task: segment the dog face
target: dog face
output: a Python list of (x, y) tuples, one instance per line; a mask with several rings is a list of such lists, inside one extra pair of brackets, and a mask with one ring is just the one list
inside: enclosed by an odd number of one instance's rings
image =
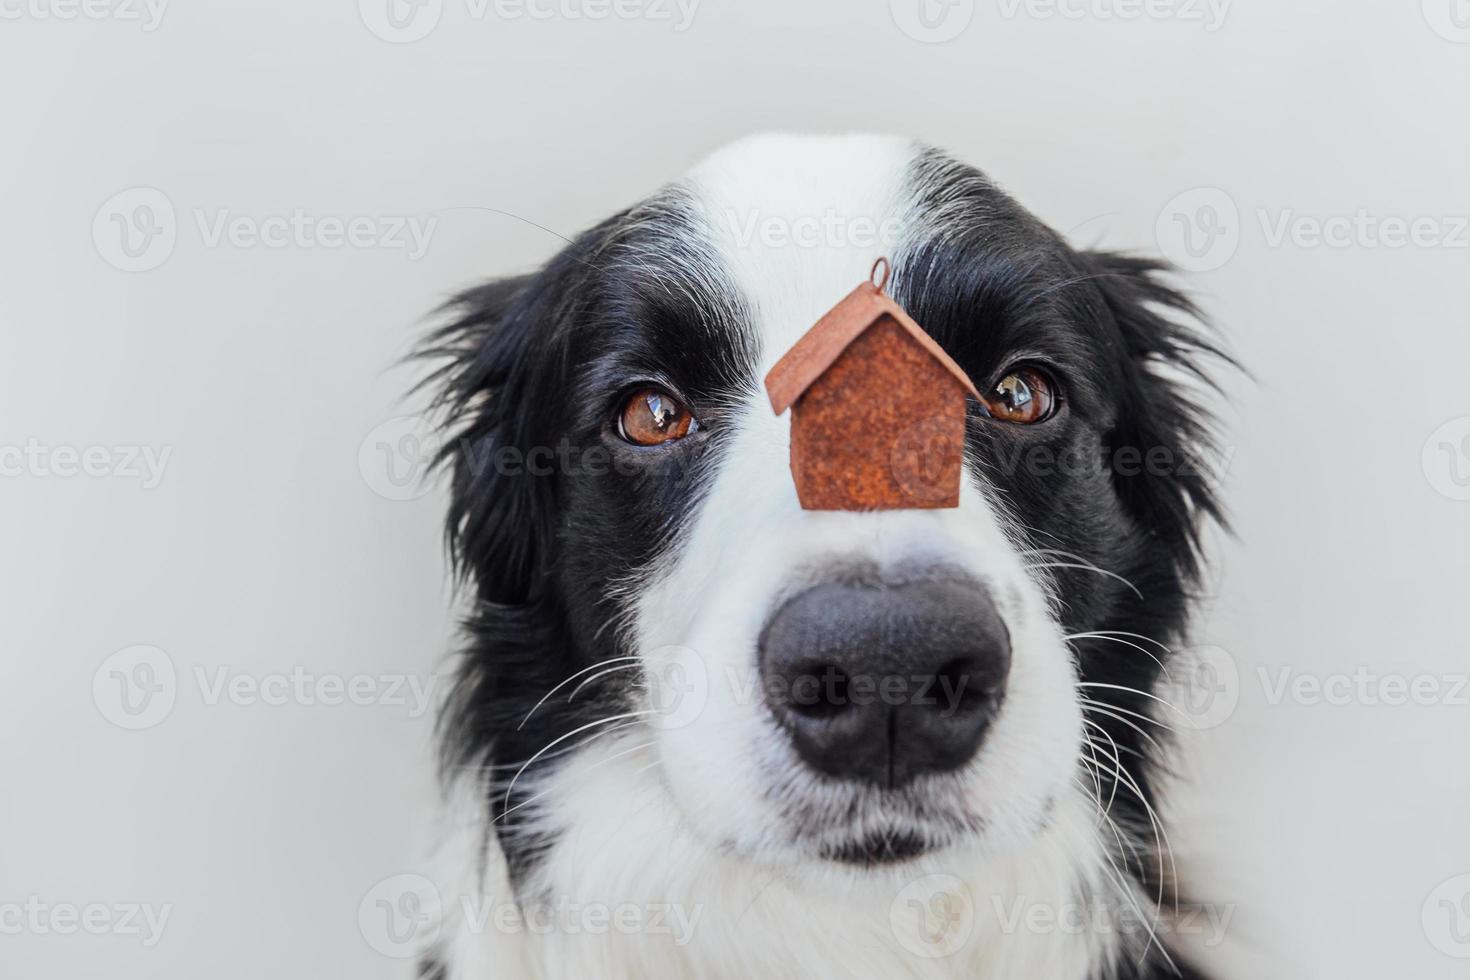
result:
[[(467, 292), (430, 353), (449, 358), (439, 378), (459, 425), (445, 455), (455, 470), (450, 540), (477, 593), (470, 642), (446, 730), (450, 764), (493, 767), (490, 804), (513, 873), (522, 874), (556, 844), (557, 774), (591, 757), (655, 773), (681, 825), (706, 846), (755, 864), (855, 873), (957, 848), (998, 856), (1026, 848), (1067, 800), (1137, 796), (1132, 815), (1146, 827), (1148, 773), (1125, 754), (1149, 757), (1150, 690), (1183, 616), (1200, 514), (1214, 511), (1207, 483), (1192, 467), (1204, 433), (1176, 376), (1203, 346), (1166, 311), (1190, 312), (1143, 261), (1076, 251), (974, 170), (904, 140), (759, 137), (718, 153), (681, 181), (581, 236), (538, 273)], [(961, 499), (956, 509), (846, 512), (803, 511), (789, 471), (790, 417), (774, 417), (760, 383), (767, 370), (829, 308), (864, 278), (880, 253), (893, 257), (891, 293), (1005, 412), (970, 411)]]

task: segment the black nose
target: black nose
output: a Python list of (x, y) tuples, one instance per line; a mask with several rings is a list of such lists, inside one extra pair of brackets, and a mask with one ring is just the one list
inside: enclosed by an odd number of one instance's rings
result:
[(1008, 632), (986, 589), (973, 582), (933, 581), (886, 587), (834, 583), (815, 586), (783, 604), (767, 625), (761, 639), (760, 662), (767, 702), (806, 763), (820, 772), (889, 787), (901, 786), (922, 773), (951, 771), (972, 759), (1003, 697), (1011, 658)]

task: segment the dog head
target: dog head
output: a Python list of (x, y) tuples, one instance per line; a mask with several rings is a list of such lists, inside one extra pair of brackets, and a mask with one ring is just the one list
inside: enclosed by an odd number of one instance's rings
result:
[[(1046, 826), (1060, 799), (1083, 792), (1144, 799), (1148, 774), (1119, 753), (1149, 754), (1150, 692), (1184, 617), (1201, 517), (1216, 511), (1208, 482), (1195, 465), (1206, 434), (1184, 382), (1207, 347), (1182, 323), (1193, 311), (1147, 261), (1075, 250), (973, 168), (901, 139), (756, 137), (719, 152), (683, 179), (579, 236), (539, 271), (466, 292), (429, 353), (448, 360), (437, 377), (454, 422), (445, 457), (454, 472), (449, 537), (476, 599), (456, 700), (445, 720), (449, 763), (493, 769), (491, 804), (513, 870), (548, 848), (554, 774), (598, 745), (616, 744), (655, 773), (684, 825), (705, 844), (753, 862), (860, 870), (958, 846), (998, 855), (1022, 847)], [(790, 418), (774, 416), (760, 383), (768, 369), (832, 305), (866, 277), (877, 255), (891, 255), (893, 295), (1004, 412), (969, 411), (960, 504), (952, 509), (831, 512), (802, 510), (789, 472)], [(922, 396), (911, 408), (916, 426), (928, 418)]]

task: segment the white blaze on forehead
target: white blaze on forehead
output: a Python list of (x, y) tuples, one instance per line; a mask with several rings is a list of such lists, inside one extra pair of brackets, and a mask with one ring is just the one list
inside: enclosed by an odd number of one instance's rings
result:
[[(633, 633), (650, 678), (669, 679), (657, 702), (677, 705), (674, 730), (658, 730), (660, 766), (677, 807), (703, 837), (748, 855), (777, 852), (790, 861), (795, 831), (793, 805), (841, 808), (828, 789), (814, 787), (805, 799), (779, 803), (780, 787), (800, 783), (800, 764), (759, 698), (758, 636), (773, 610), (788, 596), (847, 562), (868, 564), (885, 575), (915, 564), (956, 569), (989, 587), (1007, 620), (1014, 656), (1007, 703), (963, 781), (965, 807), (987, 826), (985, 846), (997, 853), (1032, 835), (1049, 798), (1069, 790), (1082, 728), (1068, 653), (1043, 599), (975, 474), (966, 480), (957, 509), (868, 513), (804, 511), (797, 500), (789, 468), (790, 414), (778, 418), (757, 386), (741, 410), (726, 418), (713, 477), (695, 502), (689, 533), (638, 584)], [(713, 156), (693, 172), (687, 185), (720, 277), (737, 289), (761, 349), (756, 382), (827, 311), (867, 277), (877, 256), (903, 254), (902, 229), (916, 225), (911, 173), (921, 149), (910, 141), (868, 136), (821, 138), (767, 136), (743, 141)], [(802, 239), (798, 221), (818, 237)], [(873, 241), (886, 228), (895, 240)]]
[(740, 291), (755, 321), (751, 326), (760, 342), (761, 376), (816, 320), (868, 276), (876, 258), (899, 251), (911, 204), (908, 174), (921, 148), (909, 139), (880, 135), (802, 136), (772, 134), (746, 138), (715, 153), (692, 171), (687, 182), (706, 220), (706, 230), (732, 284)]

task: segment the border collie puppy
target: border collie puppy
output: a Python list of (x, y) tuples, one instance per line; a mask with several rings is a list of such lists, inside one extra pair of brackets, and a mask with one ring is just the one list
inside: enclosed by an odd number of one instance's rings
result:
[[(1210, 481), (1187, 465), (1206, 445), (1208, 420), (1189, 392), (1215, 349), (1194, 332), (1195, 310), (1145, 260), (1075, 249), (973, 168), (908, 140), (868, 136), (758, 136), (719, 151), (685, 177), (580, 235), (539, 271), (470, 289), (428, 346), (447, 423), (444, 462), (453, 473), (448, 543), (474, 597), (453, 696), (441, 716), (447, 808), (434, 885), (442, 915), (421, 971), (434, 978), (939, 977), (1086, 979), (1198, 976), (1166, 939), (1181, 896), (1156, 810), (1168, 718), (1155, 689), (1184, 624), (1199, 565), (1201, 524), (1219, 518)], [(892, 258), (889, 292), (1004, 412), (968, 409), (963, 483), (957, 508), (862, 512), (802, 510), (789, 468), (790, 416), (775, 417), (762, 384), (766, 372), (823, 314), (865, 279), (880, 254)]]

